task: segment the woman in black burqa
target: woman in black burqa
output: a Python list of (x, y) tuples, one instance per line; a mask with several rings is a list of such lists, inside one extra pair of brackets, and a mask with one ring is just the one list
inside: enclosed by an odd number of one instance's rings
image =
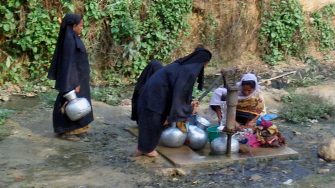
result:
[(143, 87), (147, 80), (157, 71), (163, 67), (161, 63), (160, 62), (156, 60), (152, 60), (144, 69), (140, 75), (136, 84), (134, 90), (132, 98), (132, 107), (131, 116), (131, 120), (138, 121), (137, 108), (137, 104), (138, 98)]
[(193, 53), (185, 57), (179, 59), (159, 70), (148, 79), (143, 88), (138, 100), (138, 121), (139, 129), (138, 146), (136, 154), (137, 156), (144, 155), (151, 157), (157, 156), (155, 149), (158, 144), (161, 134), (165, 124), (173, 122), (184, 121), (192, 114), (193, 108), (191, 104), (192, 102), (192, 98), (193, 86), (198, 78), (198, 89), (202, 90), (204, 75), (204, 67), (210, 60), (212, 56), (210, 52), (203, 48), (196, 48)]
[(62, 21), (60, 29), (56, 47), (48, 74), (49, 79), (55, 80), (55, 88), (59, 93), (54, 104), (53, 115), (53, 124), (54, 132), (58, 134), (60, 137), (68, 140), (77, 141), (88, 131), (89, 123), (93, 121), (93, 111), (81, 119), (76, 121), (71, 121), (64, 112), (64, 107), (67, 102), (66, 98), (63, 97), (64, 94), (72, 90), (75, 90), (78, 97), (85, 97), (91, 104), (90, 88), (89, 84), (90, 76), (90, 70), (87, 53), (84, 45), (80, 38), (80, 34), (83, 27), (83, 20), (81, 16), (77, 14), (66, 14)]

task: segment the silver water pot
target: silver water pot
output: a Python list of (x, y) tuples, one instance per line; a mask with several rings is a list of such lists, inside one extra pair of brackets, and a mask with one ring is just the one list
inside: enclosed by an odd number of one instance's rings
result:
[(196, 115), (196, 125), (200, 128), (206, 131), (206, 130), (211, 124), (207, 119), (198, 115)]
[(86, 98), (78, 98), (75, 92), (75, 90), (73, 90), (62, 96), (64, 97), (69, 101), (65, 108), (65, 112), (67, 116), (68, 116), (70, 120), (75, 121), (80, 119), (85, 116), (89, 113), (91, 112), (91, 106), (89, 102)]
[[(212, 155), (213, 154), (217, 155), (221, 155), (226, 153), (227, 140), (227, 136), (221, 136), (217, 138), (216, 138), (212, 141), (210, 147)], [(231, 153), (238, 153), (239, 149), (239, 144), (238, 140), (233, 137), (231, 139)]]
[(168, 128), (163, 131), (160, 138), (160, 143), (165, 146), (168, 147), (173, 147), (171, 148), (179, 147), (183, 145), (186, 139), (187, 135), (187, 134), (182, 132), (180, 129), (176, 128), (176, 123), (172, 123), (171, 127)]
[(206, 145), (208, 141), (208, 137), (206, 132), (202, 129), (194, 125), (189, 125), (188, 128), (188, 130), (186, 142), (189, 147), (195, 150), (199, 150), (204, 148)]

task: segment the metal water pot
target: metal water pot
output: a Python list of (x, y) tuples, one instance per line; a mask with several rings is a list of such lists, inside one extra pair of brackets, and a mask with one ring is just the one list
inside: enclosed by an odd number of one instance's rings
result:
[(64, 97), (69, 101), (65, 108), (65, 112), (67, 116), (68, 116), (70, 120), (75, 121), (80, 119), (85, 116), (89, 113), (91, 112), (91, 106), (89, 102), (86, 98), (78, 98), (75, 92), (75, 90), (73, 90), (62, 96)]
[(206, 132), (202, 129), (194, 125), (189, 125), (188, 128), (188, 130), (186, 142), (189, 147), (195, 150), (199, 150), (204, 148), (206, 145), (208, 141), (208, 137)]
[[(216, 138), (212, 141), (210, 146), (212, 155), (213, 154), (220, 155), (227, 153), (226, 152), (227, 140), (227, 136), (222, 136), (217, 138)], [(233, 136), (231, 139), (231, 153), (238, 153), (239, 149), (239, 142)]]
[(182, 132), (180, 129), (176, 128), (176, 123), (172, 123), (172, 126), (164, 130), (161, 135), (160, 139), (160, 143), (165, 146), (168, 147), (173, 147), (171, 148), (179, 147), (183, 145), (186, 139), (187, 135), (187, 134)]
[(198, 115), (193, 115), (188, 118), (188, 123), (191, 125), (195, 125), (204, 130), (205, 130), (209, 127), (211, 123), (206, 119), (205, 118)]
[(206, 130), (211, 124), (208, 120), (203, 117), (202, 117), (198, 115), (196, 117), (196, 125), (200, 128), (204, 130)]

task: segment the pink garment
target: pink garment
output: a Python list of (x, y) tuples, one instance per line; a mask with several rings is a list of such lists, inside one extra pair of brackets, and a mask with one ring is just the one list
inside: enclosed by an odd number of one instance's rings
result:
[(258, 147), (260, 146), (260, 144), (257, 140), (256, 135), (252, 134), (251, 134), (247, 136), (248, 141), (247, 144), (251, 147), (255, 147), (253, 148)]
[(273, 125), (271, 121), (268, 121), (262, 118), (261, 119), (261, 126), (265, 128), (266, 129), (272, 126)]

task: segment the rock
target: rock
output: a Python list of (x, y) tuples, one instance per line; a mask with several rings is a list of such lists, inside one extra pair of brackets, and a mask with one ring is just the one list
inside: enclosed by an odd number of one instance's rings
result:
[(292, 131), (294, 135), (301, 135), (301, 133), (297, 131)]
[(30, 93), (26, 93), (25, 96), (29, 97), (33, 97), (37, 95), (37, 94), (33, 92), (28, 92)]
[(290, 185), (294, 182), (293, 181), (292, 179), (288, 179), (288, 180), (282, 183), (285, 185)]
[(309, 119), (307, 120), (311, 123), (318, 123), (318, 120), (316, 119)]
[(178, 168), (163, 168), (165, 169), (160, 169), (158, 173), (159, 174), (163, 176), (169, 176), (167, 177), (176, 176), (185, 176), (187, 175), (186, 171), (182, 170), (184, 169)]
[(321, 145), (318, 149), (318, 156), (328, 162), (333, 161), (335, 160), (335, 138), (332, 138), (328, 143)]
[(249, 180), (254, 181), (258, 181), (262, 179), (262, 177), (260, 175), (256, 174), (252, 175), (249, 179)]
[(129, 99), (123, 99), (120, 104), (122, 106), (130, 106), (131, 104), (131, 100)]
[(193, 9), (200, 11), (201, 11), (205, 10), (207, 6), (208, 0), (194, 0), (193, 3)]
[(319, 169), (318, 172), (318, 174), (325, 174), (330, 172), (330, 169)]
[(0, 101), (5, 101), (3, 102), (9, 101), (10, 97), (9, 99), (9, 96), (5, 95), (1, 96), (0, 97)]
[(328, 120), (332, 119), (331, 118), (331, 116), (327, 114), (324, 114), (321, 118)]

